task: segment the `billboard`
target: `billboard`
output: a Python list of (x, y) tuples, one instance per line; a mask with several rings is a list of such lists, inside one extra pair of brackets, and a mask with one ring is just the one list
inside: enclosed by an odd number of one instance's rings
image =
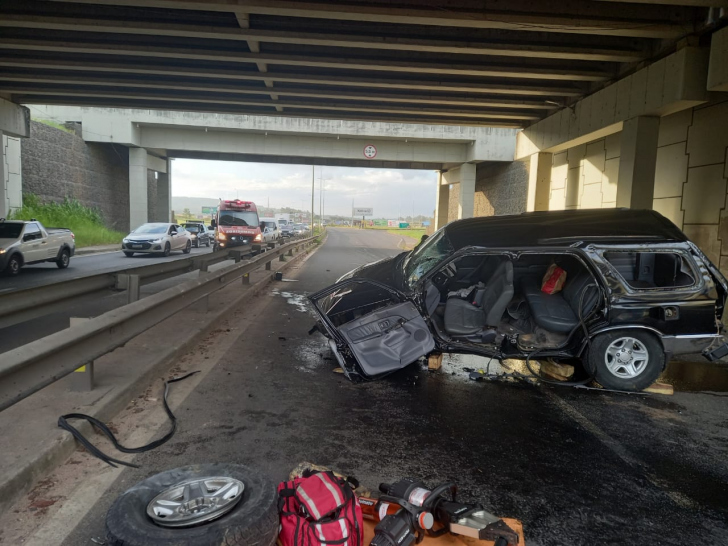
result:
[(202, 209), (202, 214), (216, 214), (217, 212), (218, 207), (209, 207), (203, 206)]
[(373, 208), (354, 207), (352, 215), (355, 216), (372, 216), (373, 214)]

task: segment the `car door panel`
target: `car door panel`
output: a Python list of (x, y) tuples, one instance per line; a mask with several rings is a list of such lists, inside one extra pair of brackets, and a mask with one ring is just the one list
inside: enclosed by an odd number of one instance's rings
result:
[(339, 331), (346, 341), (363, 370), (369, 377), (391, 372), (402, 368), (428, 353), (434, 349), (434, 340), (424, 320), (414, 305), (410, 301), (386, 307), (352, 321), (340, 327)]
[(377, 281), (353, 278), (341, 282), (310, 296), (311, 300), (325, 327), (341, 347), (347, 346), (365, 375), (370, 377), (385, 374), (402, 368), (435, 349), (435, 343), (426, 323), (416, 306), (397, 290)]

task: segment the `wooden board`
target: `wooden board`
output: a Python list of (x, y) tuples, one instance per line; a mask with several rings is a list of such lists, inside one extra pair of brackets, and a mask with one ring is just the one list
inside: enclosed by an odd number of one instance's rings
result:
[(428, 357), (428, 370), (432, 371), (436, 371), (440, 369), (442, 365), (443, 355), (442, 353), (438, 354), (433, 354)]
[(670, 395), (674, 395), (674, 389), (672, 385), (665, 383), (659, 382), (655, 382), (654, 384), (644, 390), (644, 392), (659, 394)]

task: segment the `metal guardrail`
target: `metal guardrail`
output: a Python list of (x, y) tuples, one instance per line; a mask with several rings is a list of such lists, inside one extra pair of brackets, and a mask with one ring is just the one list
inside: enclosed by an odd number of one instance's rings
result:
[(20, 323), (61, 310), (73, 299), (105, 290), (126, 290), (130, 274), (138, 276), (140, 286), (148, 284), (197, 270), (207, 271), (208, 266), (230, 259), (240, 261), (242, 253), (248, 253), (256, 249), (252, 244), (203, 255), (197, 255), (186, 258), (143, 266), (129, 268), (102, 273), (41, 286), (7, 293), (0, 295), (0, 329)]
[(178, 285), (103, 314), (89, 321), (78, 324), (2, 354), (0, 361), (0, 411), (69, 374), (83, 365), (123, 345), (136, 336), (188, 306), (241, 278), (245, 282), (249, 273), (263, 266), (270, 270), (270, 262), (277, 257), (289, 256), (301, 246), (305, 247), (313, 243), (317, 237), (309, 237), (291, 242), (259, 255), (251, 260), (241, 261), (198, 278), (183, 282)]

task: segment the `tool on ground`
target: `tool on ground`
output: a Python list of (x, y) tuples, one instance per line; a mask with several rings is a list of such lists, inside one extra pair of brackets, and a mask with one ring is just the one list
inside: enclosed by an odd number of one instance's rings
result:
[(495, 542), (496, 546), (518, 545), (519, 535), (499, 518), (487, 512), (479, 504), (469, 504), (458, 502), (456, 497), (457, 487), (453, 482), (440, 485), (431, 490), (423, 483), (413, 479), (403, 479), (393, 484), (380, 484), (379, 488), (382, 494), (378, 498), (360, 496), (360, 502), (364, 519), (379, 521), (375, 529), (375, 536), (370, 546), (407, 546), (421, 542), (426, 536), (437, 537), (449, 532), (460, 535)]

